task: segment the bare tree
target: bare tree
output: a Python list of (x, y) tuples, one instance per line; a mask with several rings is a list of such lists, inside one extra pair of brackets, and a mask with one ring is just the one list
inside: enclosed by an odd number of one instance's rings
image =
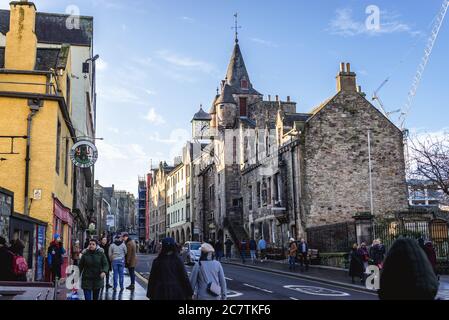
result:
[(422, 180), (426, 180), (432, 184), (437, 190), (442, 190), (447, 197), (449, 197), (449, 133), (446, 133), (440, 136), (432, 136), (430, 135), (418, 137), (418, 136), (410, 140), (410, 154), (411, 176), (415, 179)]

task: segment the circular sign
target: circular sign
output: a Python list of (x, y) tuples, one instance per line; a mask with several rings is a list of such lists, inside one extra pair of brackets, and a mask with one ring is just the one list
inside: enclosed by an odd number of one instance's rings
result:
[(71, 160), (75, 166), (82, 168), (89, 168), (93, 166), (96, 162), (98, 158), (98, 151), (96, 146), (92, 142), (86, 141), (80, 141), (73, 146), (70, 155)]

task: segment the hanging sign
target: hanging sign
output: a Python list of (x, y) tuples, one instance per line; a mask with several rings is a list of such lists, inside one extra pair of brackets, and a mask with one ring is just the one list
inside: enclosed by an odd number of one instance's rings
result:
[(93, 166), (96, 162), (98, 158), (98, 150), (96, 146), (92, 142), (88, 141), (80, 141), (73, 146), (70, 155), (71, 160), (76, 167), (83, 168), (89, 168)]

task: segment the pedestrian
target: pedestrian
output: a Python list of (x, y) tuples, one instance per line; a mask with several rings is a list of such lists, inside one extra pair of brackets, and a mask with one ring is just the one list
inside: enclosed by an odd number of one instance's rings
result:
[(191, 300), (193, 296), (193, 292), (184, 264), (178, 256), (176, 252), (176, 245), (174, 239), (170, 238), (165, 238), (161, 244), (161, 250), (157, 258), (153, 262), (148, 283), (147, 297), (151, 300)]
[(258, 249), (260, 253), (261, 264), (265, 259), (266, 262), (267, 258), (266, 255), (266, 251), (267, 245), (265, 239), (262, 237), (261, 237), (258, 243)]
[(13, 265), (14, 281), (21, 282), (26, 282), (27, 278), (28, 264), (24, 258), (24, 254), (25, 244), (18, 238), (10, 241), (11, 245), (9, 249), (13, 256)]
[(201, 247), (201, 256), (199, 262), (195, 264), (192, 271), (190, 281), (192, 287), (194, 291), (194, 294), (197, 300), (227, 300), (227, 287), (224, 272), (221, 263), (215, 259), (215, 250), (211, 245), (204, 243)]
[(249, 243), (249, 247), (251, 260), (253, 264), (255, 264), (257, 259), (256, 254), (257, 248), (257, 244), (255, 240), (253, 239), (251, 239)]
[(81, 256), (80, 258), (81, 253), (80, 242), (79, 240), (76, 240), (72, 248), (72, 255), (73, 265), (78, 266)]
[(362, 259), (364, 269), (364, 273), (366, 273), (366, 271), (369, 265), (370, 256), (365, 242), (362, 242), (358, 250), (360, 255)]
[(289, 243), (288, 255), (289, 269), (291, 271), (295, 271), (296, 267), (296, 261), (297, 251), (298, 249), (295, 240), (292, 238), (290, 238)]
[(67, 251), (63, 247), (62, 239), (59, 234), (54, 234), (54, 241), (51, 242), (47, 252), (47, 260), (49, 268), (51, 273), (50, 277), (50, 281), (56, 281), (56, 279), (61, 279), (61, 268), (64, 261), (63, 257)]
[(247, 247), (247, 243), (246, 239), (243, 239), (240, 243), (239, 249), (240, 251), (241, 259), (243, 264), (245, 264), (245, 260)]
[(3, 281), (13, 281), (15, 277), (13, 271), (13, 255), (9, 250), (7, 247), (6, 243), (6, 239), (4, 237), (0, 237), (0, 282)]
[(352, 282), (354, 285), (355, 281), (355, 277), (361, 278), (360, 279), (361, 284), (365, 283), (364, 282), (364, 267), (361, 255), (359, 254), (358, 245), (354, 244), (349, 255), (350, 262), (349, 269), (349, 276), (352, 278)]
[(89, 301), (92, 300), (99, 300), (100, 291), (104, 285), (104, 279), (109, 268), (106, 256), (103, 249), (100, 247), (95, 239), (91, 239), (89, 242), (89, 246), (82, 256), (79, 264), (79, 268), (82, 280), (81, 287), (83, 289), (85, 300)]
[(438, 280), (426, 255), (419, 245), (414, 239), (406, 238), (400, 238), (394, 242), (387, 255), (384, 262), (384, 268), (380, 280), (379, 298), (382, 300), (434, 300), (438, 292), (439, 286)]
[(234, 243), (232, 241), (229, 237), (227, 234), (225, 243), (226, 253), (226, 259), (229, 261), (231, 258), (232, 254), (232, 247)]
[(439, 279), (439, 277), (437, 269), (437, 257), (436, 252), (431, 241), (427, 241), (425, 244), (425, 252), (432, 267), (438, 279)]
[(369, 253), (370, 259), (373, 265), (377, 265), (381, 270), (383, 266), (383, 262), (385, 254), (385, 248), (381, 243), (380, 239), (377, 239), (373, 241), (373, 244), (369, 250)]
[(126, 289), (131, 291), (135, 290), (135, 269), (137, 261), (136, 246), (136, 242), (129, 238), (129, 234), (126, 232), (123, 236), (127, 249), (126, 260), (126, 266), (128, 269), (130, 277), (131, 283)]
[(300, 241), (298, 251), (298, 255), (300, 263), (300, 267), (302, 272), (304, 271), (304, 263), (306, 267), (305, 270), (308, 271), (309, 269), (309, 261), (308, 257), (309, 253), (309, 248), (307, 243), (303, 237)]
[(112, 266), (111, 261), (109, 257), (109, 249), (110, 245), (107, 237), (103, 237), (99, 246), (102, 248), (106, 256), (108, 264), (108, 270), (106, 273), (106, 278), (105, 276), (106, 282), (106, 290), (111, 289), (112, 287), (110, 284), (110, 273), (112, 270)]
[(113, 290), (116, 291), (118, 286), (118, 280), (120, 284), (120, 291), (124, 291), (124, 276), (125, 260), (127, 252), (127, 248), (125, 244), (124, 244), (120, 235), (116, 235), (115, 238), (114, 243), (110, 245), (108, 254), (111, 262), (112, 262), (113, 276)]
[(219, 239), (216, 243), (214, 248), (216, 252), (216, 256), (217, 260), (221, 262), (221, 260), (224, 255), (224, 245), (221, 239)]

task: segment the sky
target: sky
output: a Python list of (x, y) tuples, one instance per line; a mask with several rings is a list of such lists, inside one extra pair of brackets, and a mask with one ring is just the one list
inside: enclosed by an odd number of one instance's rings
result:
[[(191, 120), (201, 103), (208, 111), (216, 92), (216, 88), (225, 75), (234, 44), (234, 12), (239, 14), (239, 41), (251, 81), (255, 89), (265, 95), (279, 95), (283, 101), (289, 95), (297, 104), (297, 112), (307, 112), (336, 93), (335, 77), (339, 69), (340, 62), (350, 62), (359, 82), (369, 99), (385, 79), (390, 79), (379, 93), (387, 111), (402, 110), (429, 37), (433, 21), (442, 6), (442, 0), (407, 1), (403, 0), (327, 0), (308, 1), (302, 0), (133, 0), (35, 0), (39, 12), (70, 13), (75, 7), (80, 14), (94, 17), (94, 51), (102, 57), (97, 61), (98, 75), (97, 136), (105, 139), (98, 142), (99, 158), (96, 167), (96, 177), (103, 186), (115, 185), (116, 189), (122, 189), (137, 194), (138, 176), (143, 176), (161, 161), (172, 162), (174, 157), (180, 154), (183, 143), (190, 139)], [(406, 127), (413, 132), (441, 133), (449, 130), (449, 71), (449, 19), (443, 25), (406, 122)], [(372, 25), (371, 15), (373, 6), (379, 10), (379, 25)], [(0, 0), (0, 8), (7, 8), (8, 1)], [(397, 122), (399, 113), (391, 114), (392, 121)]]

